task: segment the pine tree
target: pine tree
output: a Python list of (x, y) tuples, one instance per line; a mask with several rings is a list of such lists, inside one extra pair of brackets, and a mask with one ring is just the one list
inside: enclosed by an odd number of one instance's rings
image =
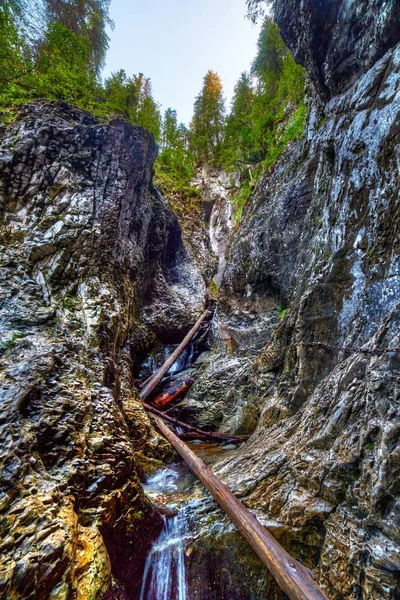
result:
[(223, 159), (224, 166), (228, 169), (233, 166), (238, 162), (248, 162), (252, 146), (253, 114), (252, 114), (255, 95), (249, 74), (244, 71), (235, 86), (231, 106), (231, 110), (227, 122), (224, 142)]
[(219, 164), (225, 125), (225, 109), (222, 83), (218, 74), (209, 70), (204, 78), (202, 90), (195, 100), (193, 118), (190, 127), (190, 146), (197, 160), (204, 163), (215, 165)]
[(163, 151), (168, 149), (175, 148), (179, 137), (178, 126), (177, 111), (171, 108), (169, 108), (165, 111), (164, 115), (162, 131), (162, 138), (161, 145)]
[(177, 190), (189, 186), (190, 182), (193, 177), (193, 159), (192, 155), (188, 149), (188, 130), (183, 123), (178, 125), (177, 111), (169, 107), (165, 112), (163, 121), (161, 141), (161, 153), (159, 157), (158, 164), (159, 170), (158, 174), (160, 177), (160, 170), (163, 174), (168, 176), (169, 182)]
[(257, 53), (251, 68), (252, 74), (258, 77), (265, 89), (272, 88), (278, 80), (283, 67), (284, 60), (291, 53), (282, 40), (278, 26), (270, 17), (266, 17), (263, 24), (257, 43)]
[(120, 70), (107, 78), (104, 84), (104, 91), (108, 106), (113, 110), (121, 113), (124, 118), (135, 124), (139, 124), (150, 131), (158, 142), (160, 138), (161, 130), (161, 116), (157, 103), (153, 100), (151, 85), (151, 80), (140, 73), (129, 78), (124, 70)]
[(68, 29), (77, 34), (85, 37), (89, 40), (92, 62), (97, 73), (99, 73), (104, 64), (106, 52), (109, 46), (109, 38), (106, 31), (107, 26), (114, 26), (109, 16), (109, 8), (111, 0), (43, 0), (48, 23), (58, 22), (66, 26)]

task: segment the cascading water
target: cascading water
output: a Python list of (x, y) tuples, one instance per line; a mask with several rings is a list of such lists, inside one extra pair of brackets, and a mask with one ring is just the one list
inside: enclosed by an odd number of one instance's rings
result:
[(185, 511), (181, 510), (175, 517), (165, 519), (164, 527), (158, 539), (154, 545), (147, 559), (143, 580), (140, 600), (189, 600), (186, 581), (185, 560), (185, 553), (183, 540), (187, 533), (187, 523)]
[(145, 494), (155, 502), (161, 498), (165, 508), (176, 512), (175, 516), (164, 517), (164, 526), (150, 553), (147, 558), (143, 579), (140, 600), (189, 600), (187, 588), (185, 568), (185, 540), (188, 536), (188, 505), (178, 508), (191, 486), (192, 476), (183, 465), (172, 465), (171, 467), (164, 469), (148, 480), (144, 486)]
[[(174, 375), (188, 368), (192, 364), (194, 355), (194, 344), (189, 344), (182, 353), (177, 359), (168, 372), (169, 375)], [(164, 362), (170, 356), (175, 349), (175, 346), (166, 346), (164, 349)]]
[[(204, 491), (197, 483), (196, 478), (184, 463), (178, 463), (163, 469), (151, 477), (143, 484), (144, 492), (149, 499), (169, 516), (164, 517), (164, 526), (158, 538), (155, 542), (147, 558), (141, 588), (140, 600), (192, 600), (192, 598), (207, 598), (205, 591), (203, 595), (199, 595), (201, 590), (192, 591), (187, 563), (191, 554), (196, 538), (196, 524), (202, 511), (206, 506)], [(216, 444), (194, 444), (192, 448), (196, 449), (205, 461), (209, 457), (225, 455), (228, 451)]]

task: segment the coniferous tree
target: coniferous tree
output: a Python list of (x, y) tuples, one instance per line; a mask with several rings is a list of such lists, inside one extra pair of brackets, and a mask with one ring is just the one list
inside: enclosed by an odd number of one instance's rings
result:
[(98, 85), (95, 71), (91, 62), (91, 52), (89, 40), (85, 37), (72, 32), (69, 28), (59, 22), (49, 24), (45, 39), (40, 48), (34, 71), (30, 79), (33, 92), (36, 96), (60, 99), (72, 102), (86, 101), (91, 102)]
[(178, 127), (177, 111), (171, 108), (169, 108), (165, 111), (164, 116), (162, 130), (162, 138), (161, 145), (163, 151), (168, 149), (175, 148), (179, 136)]
[(193, 158), (188, 148), (188, 130), (183, 123), (178, 124), (177, 112), (173, 108), (168, 108), (165, 112), (162, 127), (161, 148), (161, 152), (158, 163), (161, 170), (169, 175), (173, 181), (175, 188), (189, 185), (190, 181), (193, 177)]
[(189, 138), (190, 146), (197, 160), (200, 162), (217, 165), (220, 160), (225, 124), (225, 109), (222, 83), (218, 74), (209, 70), (204, 78), (202, 90), (195, 100), (193, 118), (190, 127), (190, 136)]
[(269, 88), (270, 95), (272, 92), (271, 88), (279, 78), (283, 67), (283, 62), (290, 52), (282, 40), (278, 26), (270, 17), (266, 17), (263, 24), (257, 43), (257, 53), (251, 68), (253, 75), (257, 76), (265, 89)]
[(104, 84), (104, 91), (107, 103), (112, 109), (119, 112), (128, 120), (133, 123), (138, 124), (149, 130), (158, 142), (161, 131), (161, 115), (157, 104), (153, 99), (151, 87), (151, 80), (140, 73), (129, 78), (124, 70), (120, 70), (107, 78)]
[(229, 167), (239, 162), (248, 162), (252, 147), (253, 115), (253, 106), (255, 94), (249, 74), (244, 71), (235, 86), (231, 106), (231, 110), (227, 120), (224, 142), (223, 161), (225, 166)]
[(111, 0), (43, 0), (45, 8), (46, 18), (49, 23), (58, 22), (64, 25), (73, 32), (79, 35), (86, 37), (90, 43), (91, 56), (94, 67), (98, 73), (104, 65), (105, 56), (109, 45), (109, 38), (106, 31), (107, 26), (112, 26), (112, 22), (109, 16), (109, 8)]
[(5, 92), (9, 87), (12, 89), (26, 73), (30, 66), (26, 54), (24, 40), (18, 29), (16, 18), (11, 3), (5, 2), (0, 8), (0, 94)]

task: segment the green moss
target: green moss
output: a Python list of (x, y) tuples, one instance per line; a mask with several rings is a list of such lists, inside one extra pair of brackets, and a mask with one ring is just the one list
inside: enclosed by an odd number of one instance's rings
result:
[(167, 197), (175, 213), (179, 216), (184, 216), (190, 214), (200, 214), (200, 209), (201, 191), (187, 183), (179, 177), (174, 175), (172, 172), (168, 173), (161, 168), (156, 164), (154, 183)]
[(54, 185), (51, 189), (50, 187), (51, 193), (51, 201), (53, 201), (61, 192), (62, 191), (66, 189), (66, 185), (62, 184), (61, 185), (55, 186)]
[(4, 342), (0, 343), (0, 350), (4, 350), (8, 348), (13, 348), (11, 347), (15, 346), (17, 340), (23, 337), (21, 332), (15, 332), (13, 333), (12, 333), (11, 337), (5, 340)]
[(7, 107), (2, 110), (4, 111), (0, 113), (0, 122), (7, 126), (12, 124), (17, 118), (17, 112), (14, 108), (10, 107)]
[(288, 314), (289, 308), (284, 308), (280, 305), (279, 304), (276, 308), (278, 314), (278, 318), (281, 320), (283, 320), (286, 316)]
[(251, 197), (254, 185), (248, 178), (242, 184), (239, 193), (234, 196), (231, 201), (232, 205), (233, 213), (233, 222), (234, 226), (239, 224), (242, 218), (243, 210), (245, 205), (249, 199)]
[(211, 297), (213, 300), (217, 300), (219, 296), (219, 290), (217, 285), (215, 281), (213, 279), (208, 286), (209, 293)]

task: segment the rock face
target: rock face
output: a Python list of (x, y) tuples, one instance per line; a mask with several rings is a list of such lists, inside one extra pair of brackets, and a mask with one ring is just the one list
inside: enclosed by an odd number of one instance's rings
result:
[[(277, 165), (261, 179), (244, 213), (242, 224), (230, 242), (215, 330), (235, 342), (238, 361), (260, 348), (258, 356), (248, 363), (247, 374), (239, 368), (237, 380), (231, 372), (232, 356), (223, 358), (231, 380), (229, 391), (236, 394), (241, 410), (260, 404), (261, 416), (252, 439), (239, 452), (217, 466), (217, 473), (270, 525), (285, 545), (300, 559), (315, 570), (317, 579), (331, 599), (365, 598), (389, 600), (400, 597), (400, 486), (399, 352), (383, 353), (379, 349), (399, 348), (400, 290), (400, 224), (399, 193), (400, 137), (400, 23), (398, 2), (301, 2), (278, 0), (275, 11), (285, 39), (308, 70), (316, 88), (311, 99), (306, 137), (286, 152)], [(222, 426), (232, 424), (232, 398), (225, 400), (226, 388), (212, 394), (219, 405)], [(213, 374), (212, 360), (190, 393), (193, 398)]]
[[(131, 367), (139, 361), (151, 337), (169, 324), (156, 308), (161, 302), (153, 282), (161, 277), (169, 291), (161, 300), (167, 315), (183, 333), (203, 308), (203, 290), (197, 268), (190, 261), (181, 238), (179, 225), (163, 197), (152, 187), (152, 166), (157, 152), (153, 139), (143, 130), (115, 120), (106, 126), (85, 113), (58, 103), (34, 103), (22, 109), (13, 124), (0, 128), (0, 267), (1, 493), (1, 558), (0, 595), (10, 600), (27, 598), (82, 599), (108, 597), (118, 598), (137, 597), (147, 548), (161, 521), (144, 497), (138, 476), (144, 468), (155, 467), (170, 451), (168, 445), (158, 437), (136, 399)], [(151, 332), (146, 328), (142, 313), (143, 301), (147, 298), (146, 319), (151, 321)]]
[(301, 2), (297, 0), (280, 0), (276, 3), (275, 18), (281, 29), (283, 38), (294, 54), (296, 60), (306, 67), (313, 82), (322, 96), (327, 99), (344, 91), (379, 60), (386, 52), (398, 43), (398, 28), (400, 17), (400, 7), (397, 0), (305, 0)]
[(225, 256), (228, 243), (232, 228), (232, 194), (237, 190), (240, 185), (235, 174), (229, 174), (223, 171), (217, 169), (203, 168), (198, 173), (194, 183), (201, 192), (205, 215), (205, 220), (209, 227), (209, 236), (212, 252), (218, 258), (218, 263), (214, 277), (214, 281), (218, 287), (222, 280), (223, 274), (226, 267), (226, 260)]

